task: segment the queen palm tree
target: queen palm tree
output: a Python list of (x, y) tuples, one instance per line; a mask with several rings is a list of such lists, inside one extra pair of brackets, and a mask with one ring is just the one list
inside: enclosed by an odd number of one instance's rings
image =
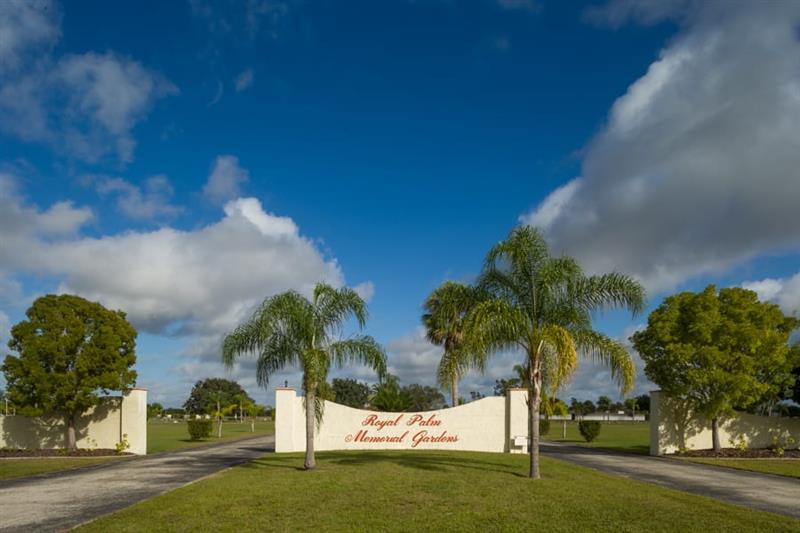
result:
[(459, 381), (471, 364), (468, 353), (463, 350), (464, 336), (464, 319), (480, 298), (479, 292), (476, 288), (457, 282), (447, 281), (429, 294), (423, 306), (425, 310), (422, 321), (426, 329), (426, 335), (429, 341), (445, 348), (437, 372), (437, 379), (440, 386), (451, 393), (452, 406), (457, 406), (459, 395), (458, 387)]
[(489, 251), (477, 285), (494, 297), (477, 304), (467, 317), (465, 329), (467, 349), (478, 357), (486, 357), (499, 351), (519, 349), (524, 352), (528, 375), (528, 387), (530, 478), (539, 478), (539, 413), (545, 375), (552, 394), (576, 370), (578, 354), (588, 356), (608, 366), (624, 393), (632, 388), (635, 371), (631, 356), (620, 342), (592, 329), (591, 312), (608, 307), (626, 307), (635, 314), (643, 310), (645, 299), (644, 288), (631, 277), (618, 273), (586, 276), (577, 262), (571, 257), (552, 257), (543, 235), (531, 226), (516, 227), (508, 236)]
[(303, 373), (303, 390), (305, 394), (306, 428), (306, 446), (305, 469), (310, 470), (315, 467), (314, 442), (315, 421), (320, 422), (324, 402), (317, 397), (318, 387), (325, 382), (331, 365), (342, 366), (348, 362), (361, 363), (376, 370), (381, 377), (386, 371), (386, 356), (382, 347), (371, 336), (359, 335), (344, 339), (340, 338), (344, 323), (353, 316), (360, 328), (364, 327), (367, 316), (366, 304), (354, 290), (347, 288), (337, 289), (324, 283), (317, 283), (311, 301), (295, 291), (289, 291), (267, 298), (247, 322), (243, 323), (225, 337), (223, 344), (223, 362), (229, 369), (240, 355), (255, 354), (257, 358), (257, 380), (259, 385), (266, 386), (271, 375), (286, 366), (299, 365)]

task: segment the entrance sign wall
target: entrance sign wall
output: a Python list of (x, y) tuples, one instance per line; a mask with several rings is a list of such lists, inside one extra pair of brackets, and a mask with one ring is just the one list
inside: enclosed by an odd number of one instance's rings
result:
[[(78, 421), (76, 445), (80, 448), (99, 448), (112, 449), (123, 440), (127, 440), (129, 447), (126, 451), (138, 455), (147, 454), (147, 391), (143, 389), (132, 389), (125, 396), (104, 398), (100, 404), (83, 415)], [(49, 449), (65, 447), (67, 431), (62, 419), (47, 417), (5, 416), (0, 415), (0, 448)]]
[[(381, 412), (357, 409), (326, 401), (322, 421), (315, 433), (315, 449), (321, 451), (327, 450), (384, 449), (432, 449), (520, 453), (526, 451), (527, 421), (527, 391), (523, 389), (511, 389), (505, 397), (489, 397), (453, 408), (421, 412)], [(305, 413), (303, 397), (297, 396), (295, 389), (280, 388), (276, 390), (276, 427), (275, 446), (276, 452), (305, 451)]]
[[(660, 391), (650, 391), (650, 454), (655, 456), (674, 453), (684, 450), (712, 449), (713, 444), (712, 437), (711, 422), (701, 415), (692, 411), (685, 402), (668, 396)], [(737, 417), (728, 417), (720, 420), (719, 435), (721, 448), (730, 448), (743, 444), (750, 448), (766, 448), (777, 444), (788, 449), (796, 449), (800, 440), (800, 419), (794, 418), (761, 416), (745, 413), (738, 413)]]

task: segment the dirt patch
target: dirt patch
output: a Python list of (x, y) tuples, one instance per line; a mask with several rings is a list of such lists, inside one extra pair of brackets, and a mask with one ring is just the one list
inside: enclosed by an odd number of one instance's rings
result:
[(732, 458), (800, 458), (800, 450), (796, 449), (789, 450), (785, 450), (782, 456), (774, 450), (770, 449), (747, 449), (743, 450), (735, 448), (722, 448), (720, 452), (716, 452), (712, 449), (702, 450), (691, 450), (681, 453), (674, 454), (677, 456), (684, 457)]
[(108, 456), (131, 455), (130, 453), (124, 452), (121, 453), (114, 449), (79, 449), (71, 451), (64, 449), (14, 449), (4, 448), (0, 450), (0, 458), (33, 457), (89, 457)]

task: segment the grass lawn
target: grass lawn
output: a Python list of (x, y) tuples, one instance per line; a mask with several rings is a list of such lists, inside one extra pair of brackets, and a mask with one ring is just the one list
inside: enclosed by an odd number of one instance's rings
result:
[(800, 478), (800, 459), (737, 459), (715, 458), (684, 458), (687, 460), (693, 462), (746, 470), (765, 473), (775, 474), (789, 477)]
[(319, 452), (316, 472), (302, 472), (303, 454), (271, 454), (259, 460), (226, 471), (100, 519), (79, 529), (84, 532), (139, 531), (354, 531), (681, 531), (799, 531), (800, 521), (607, 474), (548, 458), (542, 458), (543, 480), (534, 482), (524, 477), (528, 459), (526, 455), (465, 452), (401, 451), (362, 452)]
[(105, 457), (71, 457), (4, 459), (0, 459), (0, 480), (34, 475), (64, 470), (69, 470), (83, 467), (122, 459), (122, 457), (116, 456), (109, 456)]
[(594, 442), (587, 444), (578, 431), (578, 421), (567, 421), (566, 439), (562, 437), (562, 421), (551, 421), (550, 431), (543, 439), (547, 440), (574, 443), (594, 447), (647, 455), (649, 451), (650, 429), (649, 422), (602, 422), (600, 434)]
[(152, 419), (148, 421), (147, 450), (148, 454), (170, 451), (178, 449), (248, 437), (258, 434), (274, 434), (274, 421), (257, 421), (255, 427), (255, 433), (251, 433), (249, 422), (242, 423), (231, 421), (223, 423), (222, 439), (216, 438), (217, 430), (215, 423), (213, 427), (212, 437), (203, 441), (190, 441), (186, 421), (181, 420), (177, 421)]

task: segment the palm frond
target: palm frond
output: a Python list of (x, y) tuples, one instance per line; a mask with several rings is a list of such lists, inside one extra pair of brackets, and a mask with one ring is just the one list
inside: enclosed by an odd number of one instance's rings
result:
[(612, 376), (619, 386), (623, 394), (632, 391), (635, 374), (635, 366), (631, 355), (621, 343), (599, 332), (584, 329), (572, 332), (572, 336), (580, 353), (606, 365), (611, 371)]
[(348, 339), (341, 340), (331, 343), (328, 347), (331, 358), (337, 365), (342, 366), (346, 363), (350, 362), (363, 364), (373, 369), (377, 372), (380, 378), (386, 373), (386, 355), (384, 349), (371, 336), (361, 335)]

